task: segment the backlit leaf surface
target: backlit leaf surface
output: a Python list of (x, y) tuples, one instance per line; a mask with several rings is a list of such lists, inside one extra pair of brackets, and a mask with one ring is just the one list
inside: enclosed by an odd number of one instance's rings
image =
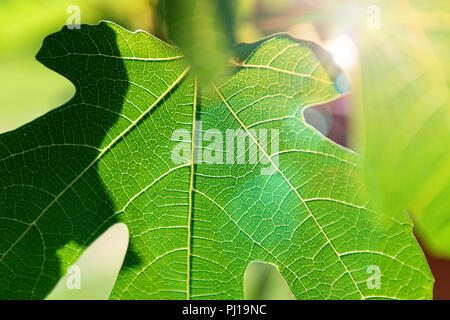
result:
[[(337, 98), (345, 78), (324, 50), (313, 43), (295, 40), (286, 35), (276, 35), (257, 43), (238, 46), (229, 72), (214, 83), (200, 88), (193, 73), (178, 50), (143, 32), (132, 33), (114, 24), (104, 22), (97, 26), (84, 26), (79, 30), (64, 29), (46, 38), (37, 58), (45, 65), (71, 80), (77, 88), (75, 96), (64, 105), (23, 127), (0, 136), (0, 298), (44, 298), (69, 266), (75, 262), (85, 248), (113, 223), (122, 222), (129, 227), (130, 243), (124, 264), (111, 295), (112, 299), (242, 299), (244, 271), (251, 261), (263, 261), (276, 265), (295, 296), (300, 299), (430, 298), (433, 280), (406, 215), (386, 216), (374, 212), (360, 181), (359, 156), (327, 139), (304, 122), (302, 111), (308, 106)], [(173, 149), (183, 145), (174, 134), (175, 130), (206, 135), (211, 129), (224, 133), (228, 129), (240, 129), (246, 136), (245, 152), (236, 151), (234, 164), (225, 161), (228, 154), (215, 154), (218, 163), (194, 163), (194, 158), (211, 150), (211, 141), (196, 145), (196, 138), (184, 142), (189, 154), (173, 161)], [(278, 151), (265, 150), (254, 134), (261, 129), (278, 130)], [(255, 149), (262, 160), (253, 164), (248, 160)], [(372, 280), (377, 269), (380, 276), (380, 282)]]

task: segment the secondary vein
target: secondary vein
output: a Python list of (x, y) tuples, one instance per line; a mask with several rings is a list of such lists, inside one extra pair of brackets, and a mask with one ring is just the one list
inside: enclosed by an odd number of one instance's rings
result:
[(359, 288), (357, 283), (350, 272), (347, 267), (341, 259), (340, 255), (315, 217), (307, 204), (290, 181), (273, 161), (271, 157), (267, 153), (259, 144), (258, 142), (249, 131), (245, 124), (241, 120), (230, 106), (227, 101), (213, 82), (212, 85), (219, 97), (231, 113), (248, 135), (258, 147), (271, 164), (283, 178), (289, 186), (294, 192), (307, 210), (310, 216), (311, 216), (328, 243), (331, 247), (338, 259), (342, 266), (344, 267), (345, 271), (349, 276), (351, 280), (354, 284), (359, 294), (363, 300), (364, 296)]
[(23, 238), (48, 210), (64, 195), (66, 191), (70, 189), (82, 176), (100, 160), (106, 152), (122, 138), (148, 114), (167, 94), (171, 92), (174, 87), (180, 82), (189, 71), (190, 67), (187, 67), (180, 75), (152, 104), (132, 123), (125, 130), (109, 143), (87, 167), (69, 184), (52, 200), (49, 204), (30, 224), (25, 230), (22, 234), (5, 252), (0, 259), (1, 263), (8, 254)]

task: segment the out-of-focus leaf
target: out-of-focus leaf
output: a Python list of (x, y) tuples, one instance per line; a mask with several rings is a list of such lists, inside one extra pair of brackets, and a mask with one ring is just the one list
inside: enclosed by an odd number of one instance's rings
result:
[[(359, 143), (362, 148), (364, 175), (369, 192), (382, 211), (394, 214), (404, 208), (408, 209), (415, 221), (418, 232), (422, 235), (426, 244), (432, 248), (435, 253), (450, 256), (450, 142), (449, 65), (450, 50), (449, 43), (449, 22), (441, 17), (449, 15), (443, 0), (440, 5), (435, 2), (427, 1), (429, 5), (424, 6), (424, 1), (414, 1), (415, 7), (423, 12), (415, 11), (407, 1), (393, 1), (388, 0), (376, 2), (380, 10), (380, 29), (366, 27), (360, 36), (361, 64), (361, 89), (359, 117), (356, 121)], [(434, 28), (427, 33), (424, 29), (425, 22)]]
[(234, 10), (233, 5), (236, 0), (162, 0), (161, 5), (162, 14), (166, 23), (168, 37), (178, 45), (183, 51), (193, 69), (198, 75), (201, 81), (206, 83), (210, 80), (226, 65), (229, 54), (229, 50), (234, 42), (234, 33), (233, 29), (234, 19)]

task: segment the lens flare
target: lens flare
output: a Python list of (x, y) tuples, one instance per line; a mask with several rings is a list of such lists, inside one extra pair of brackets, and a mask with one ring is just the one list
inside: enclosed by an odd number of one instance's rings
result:
[(357, 49), (355, 44), (351, 38), (347, 36), (341, 36), (326, 43), (326, 48), (332, 55), (336, 63), (346, 71), (350, 71), (353, 67), (357, 61), (358, 55)]

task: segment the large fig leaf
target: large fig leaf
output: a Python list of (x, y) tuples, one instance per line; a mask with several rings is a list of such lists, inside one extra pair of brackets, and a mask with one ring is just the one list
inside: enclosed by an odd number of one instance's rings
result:
[[(277, 35), (254, 44), (239, 45), (228, 73), (211, 85), (199, 87), (197, 80), (177, 48), (168, 45), (143, 32), (131, 33), (114, 24), (104, 22), (97, 26), (82, 26), (80, 30), (64, 28), (46, 39), (36, 58), (74, 83), (77, 92), (69, 102), (25, 126), (0, 136), (0, 298), (44, 298), (71, 264), (75, 262), (86, 247), (112, 224), (123, 221), (129, 228), (130, 243), (123, 267), (111, 294), (112, 299), (200, 299), (243, 298), (243, 278), (246, 267), (252, 260), (276, 264), (297, 299), (431, 298), (433, 280), (423, 255), (412, 233), (412, 226), (406, 215), (386, 216), (375, 212), (361, 183), (358, 155), (330, 141), (304, 122), (302, 111), (308, 106), (337, 98), (345, 85), (345, 78), (324, 50), (313, 43), (295, 40), (286, 35)], [(220, 151), (224, 143), (220, 136), (235, 128), (246, 140), (245, 149)], [(263, 143), (264, 132), (275, 138), (266, 149)], [(259, 161), (249, 160), (256, 154)]]

